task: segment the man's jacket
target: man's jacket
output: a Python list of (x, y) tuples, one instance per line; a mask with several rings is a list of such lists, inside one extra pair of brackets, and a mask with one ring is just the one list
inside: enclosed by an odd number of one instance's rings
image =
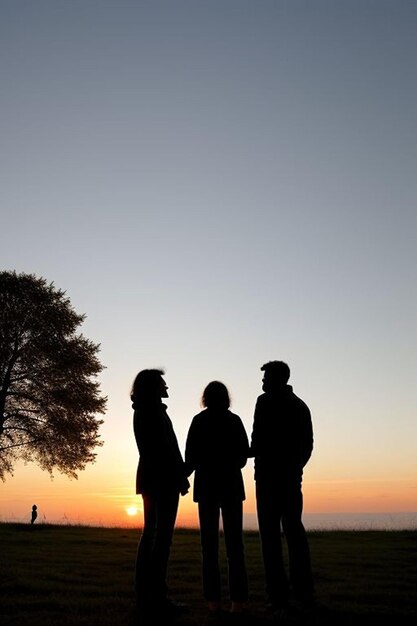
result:
[(256, 403), (251, 441), (251, 456), (255, 456), (255, 480), (272, 482), (301, 481), (304, 467), (312, 454), (313, 446), (313, 431), (310, 410), (303, 400), (294, 394), (290, 384), (280, 389), (260, 395)]

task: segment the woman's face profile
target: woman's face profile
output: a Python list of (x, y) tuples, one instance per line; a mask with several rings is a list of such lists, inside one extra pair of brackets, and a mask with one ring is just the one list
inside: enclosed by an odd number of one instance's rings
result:
[(164, 398), (169, 397), (168, 391), (168, 387), (166, 384), (165, 380), (161, 377), (160, 384), (160, 388), (161, 398)]

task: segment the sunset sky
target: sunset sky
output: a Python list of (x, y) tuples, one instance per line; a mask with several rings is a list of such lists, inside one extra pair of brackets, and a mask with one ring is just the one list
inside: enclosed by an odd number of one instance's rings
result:
[[(164, 367), (170, 396), (167, 402), (182, 452), (191, 418), (199, 411), (202, 390), (213, 378), (225, 382), (232, 396), (232, 410), (240, 415), (250, 437), (255, 399), (261, 392), (261, 364), (277, 358), (290, 364), (294, 389), (311, 407), (316, 445), (304, 479), (305, 513), (417, 511), (416, 327), (417, 311), (417, 142), (417, 3), (412, 0), (0, 0), (1, 115), (0, 120), (0, 269), (37, 274), (65, 291), (76, 311), (87, 316), (81, 332), (101, 345), (100, 358), (106, 368), (99, 380), (108, 402), (96, 463), (80, 473), (77, 481), (56, 475), (53, 481), (35, 466), (16, 466), (15, 474), (0, 486), (0, 520), (27, 520), (36, 502), (40, 520), (139, 525), (141, 500), (134, 492), (137, 451), (133, 436), (130, 385), (139, 369)], [(197, 524), (196, 506), (189, 494), (181, 500), (178, 525)], [(247, 520), (255, 513), (252, 460), (245, 470)]]

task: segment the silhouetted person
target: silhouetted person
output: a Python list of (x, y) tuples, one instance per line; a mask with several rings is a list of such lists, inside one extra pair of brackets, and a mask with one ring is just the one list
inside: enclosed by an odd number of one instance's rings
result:
[(167, 386), (163, 378), (163, 370), (147, 369), (139, 372), (134, 381), (131, 395), (134, 411), (134, 433), (140, 455), (136, 481), (136, 493), (143, 495), (144, 527), (138, 547), (135, 572), (135, 585), (139, 614), (144, 617), (159, 615), (165, 617), (172, 616), (180, 606), (168, 597), (167, 576), (168, 562), (177, 513), (180, 493), (184, 495), (189, 489), (185, 466), (171, 421), (166, 412), (166, 405), (162, 403), (162, 398), (168, 397)]
[[(272, 361), (262, 365), (264, 393), (257, 398), (251, 441), (251, 452), (255, 459), (255, 471), (257, 511), (265, 574), (267, 596), (275, 611), (288, 606), (291, 585), (295, 598), (306, 606), (313, 602), (313, 582), (308, 541), (302, 521), (302, 510), (303, 506), (302, 487), (303, 469), (311, 455), (313, 447), (313, 431), (310, 411), (306, 404), (293, 393), (292, 386), (287, 384), (290, 376), (290, 370), (287, 364), (281, 361)], [(288, 547), (290, 584), (284, 567), (281, 538), (281, 523)]]
[(194, 417), (190, 426), (186, 443), (185, 459), (188, 473), (195, 471), (194, 481), (193, 498), (198, 504), (202, 557), (203, 592), (210, 611), (215, 612), (221, 610), (221, 579), (219, 563), (219, 521), (222, 514), (224, 536), (228, 562), (228, 574), (231, 612), (240, 612), (248, 596), (248, 587), (244, 553), (243, 530), (243, 502), (245, 494), (241, 468), (245, 466), (249, 451), (248, 437), (240, 417), (229, 410), (230, 398), (226, 387), (222, 382), (214, 381), (208, 384), (203, 393), (201, 404), (206, 408)]
[(37, 510), (37, 505), (34, 504), (32, 507), (31, 518), (31, 524), (34, 524), (35, 520), (36, 520), (38, 515)]

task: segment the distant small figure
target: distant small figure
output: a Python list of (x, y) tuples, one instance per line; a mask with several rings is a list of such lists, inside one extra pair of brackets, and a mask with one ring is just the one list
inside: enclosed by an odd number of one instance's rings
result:
[(31, 520), (31, 524), (34, 524), (35, 520), (36, 520), (38, 515), (37, 510), (37, 506), (35, 503), (32, 507)]

